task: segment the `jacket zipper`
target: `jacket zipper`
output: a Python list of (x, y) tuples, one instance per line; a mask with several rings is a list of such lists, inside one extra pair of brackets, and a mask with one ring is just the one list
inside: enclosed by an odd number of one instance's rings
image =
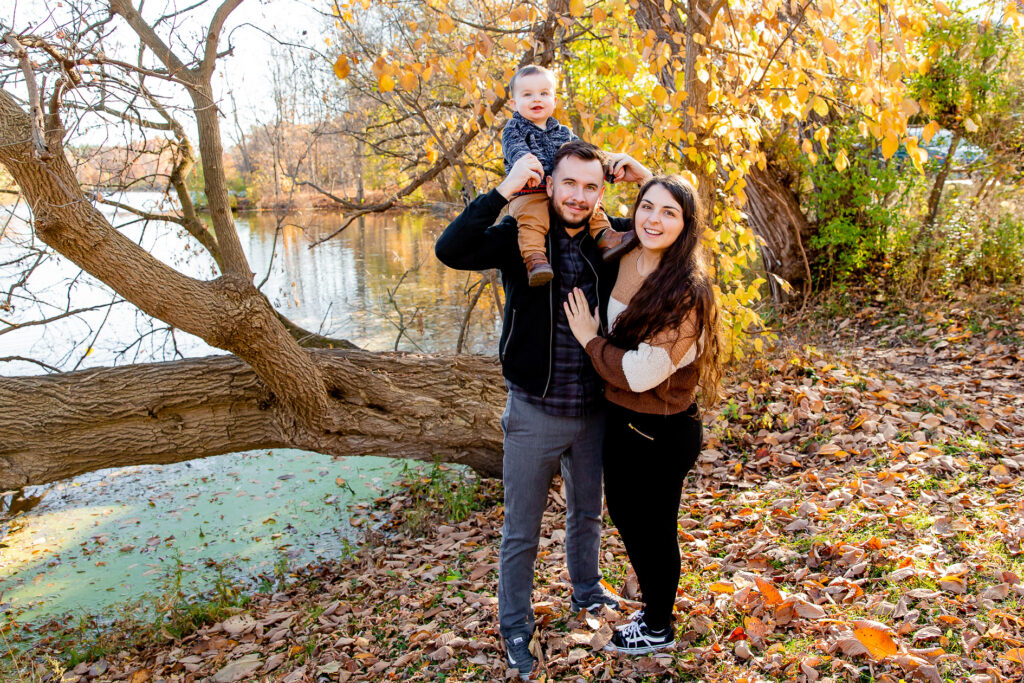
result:
[(516, 317), (516, 310), (517, 309), (513, 308), (509, 328), (509, 332), (505, 340), (505, 343), (499, 355), (501, 361), (503, 361), (514, 330), (514, 325)]
[[(598, 272), (583, 252), (582, 247), (582, 240), (577, 246), (577, 247), (581, 256), (593, 273), (595, 277), (595, 292), (597, 299), (599, 309), (601, 300), (600, 293), (600, 282)], [(602, 335), (606, 333), (604, 329), (603, 321), (601, 319), (599, 310), (598, 320), (599, 326), (599, 331)]]
[[(544, 390), (541, 397), (545, 398), (548, 392), (552, 378), (553, 372), (553, 346), (555, 321), (554, 308), (554, 290), (553, 285), (554, 279), (546, 283), (549, 290), (549, 362), (547, 379)], [(547, 253), (552, 255), (552, 246), (551, 229), (549, 228), (546, 238)]]

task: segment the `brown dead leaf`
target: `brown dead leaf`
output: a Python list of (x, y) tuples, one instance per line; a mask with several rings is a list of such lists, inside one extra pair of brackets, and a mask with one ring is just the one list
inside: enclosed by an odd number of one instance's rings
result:
[(790, 623), (796, 615), (795, 603), (791, 598), (776, 607), (775, 614), (775, 620), (778, 625), (784, 626)]
[(133, 672), (131, 679), (130, 678), (131, 683), (146, 683), (152, 679), (152, 675), (150, 670), (144, 668)]
[(759, 648), (763, 645), (765, 636), (771, 632), (772, 628), (757, 617), (746, 617), (744, 620), (744, 628), (748, 637), (754, 646)]
[(915, 642), (926, 640), (938, 639), (942, 637), (942, 631), (938, 627), (932, 626), (927, 626), (914, 633), (913, 638)]
[(869, 651), (862, 642), (855, 637), (850, 632), (846, 632), (846, 635), (842, 636), (835, 643), (833, 647), (839, 649), (845, 656), (852, 657), (863, 655), (869, 655)]
[[(814, 667), (819, 661), (817, 657), (812, 657), (810, 658), (806, 658), (800, 662), (800, 671), (806, 676), (809, 683), (815, 683), (819, 677), (819, 672)], [(815, 663), (811, 664), (812, 659)]]
[(534, 604), (534, 611), (536, 616), (545, 615), (554, 616), (557, 612), (554, 602), (550, 601), (542, 601)]
[(595, 632), (590, 641), (590, 647), (594, 650), (600, 650), (612, 640), (613, 630), (611, 626), (605, 623), (597, 632)]
[(962, 575), (952, 574), (941, 577), (938, 579), (938, 583), (941, 589), (958, 594), (962, 594), (966, 593), (966, 582)]
[(1006, 583), (991, 586), (982, 593), (982, 597), (991, 600), (1004, 600), (1009, 596), (1010, 590), (1010, 585)]
[(812, 603), (802, 600), (797, 600), (794, 606), (797, 615), (806, 619), (820, 619), (826, 616), (825, 610), (821, 607)]

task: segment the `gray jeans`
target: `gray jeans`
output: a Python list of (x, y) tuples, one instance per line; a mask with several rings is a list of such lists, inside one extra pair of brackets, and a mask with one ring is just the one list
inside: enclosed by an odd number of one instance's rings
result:
[(605, 425), (605, 412), (583, 417), (555, 417), (510, 394), (501, 421), (504, 437), (503, 481), (504, 487), (504, 520), (500, 553), (498, 597), (500, 631), (503, 636), (534, 631), (534, 615), (531, 598), (542, 517), (553, 477), (560, 467), (566, 490), (566, 559), (575, 597), (584, 602), (599, 587), (601, 577), (598, 564), (602, 518), (602, 477), (601, 454)]

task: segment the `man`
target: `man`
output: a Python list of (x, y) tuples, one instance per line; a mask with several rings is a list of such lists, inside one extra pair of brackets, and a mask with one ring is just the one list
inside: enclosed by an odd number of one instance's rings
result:
[[(535, 627), (531, 597), (542, 516), (554, 474), (560, 469), (567, 490), (566, 559), (573, 587), (571, 606), (574, 611), (620, 606), (618, 598), (603, 587), (598, 566), (602, 510), (601, 451), (604, 429), (603, 383), (569, 329), (562, 304), (575, 286), (583, 290), (591, 307), (604, 311), (616, 277), (617, 263), (603, 263), (597, 245), (586, 229), (603, 195), (607, 164), (604, 154), (593, 145), (577, 140), (562, 145), (555, 156), (551, 177), (544, 178), (540, 161), (531, 154), (520, 158), (496, 189), (475, 199), (446, 229), (435, 246), (437, 258), (450, 267), (465, 270), (500, 269), (505, 293), (504, 325), (499, 343), (499, 356), (509, 393), (501, 422), (504, 435), (503, 447), (504, 521), (500, 554), (498, 598), (500, 627), (510, 665), (527, 679), (536, 663), (528, 648)], [(509, 217), (494, 225), (502, 209), (531, 179), (546, 184), (551, 223), (545, 247), (555, 276), (546, 286), (530, 287), (518, 246), (516, 220)], [(651, 173), (628, 155), (616, 155), (613, 171), (616, 180), (643, 182)], [(612, 227), (620, 231), (630, 229), (629, 219), (612, 218)]]

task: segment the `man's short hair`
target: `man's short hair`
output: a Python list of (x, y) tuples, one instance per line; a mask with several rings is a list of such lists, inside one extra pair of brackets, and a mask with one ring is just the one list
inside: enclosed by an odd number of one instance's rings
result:
[(603, 174), (607, 175), (609, 171), (608, 159), (606, 154), (599, 148), (592, 144), (579, 139), (576, 139), (563, 144), (557, 151), (553, 159), (552, 168), (552, 175), (562, 159), (570, 157), (577, 158), (586, 161), (596, 161), (600, 162)]
[(514, 74), (509, 84), (509, 96), (514, 98), (515, 86), (516, 82), (522, 77), (538, 74), (546, 75), (551, 81), (553, 85), (557, 86), (557, 79), (554, 73), (549, 69), (542, 66), (530, 64), (522, 67)]

